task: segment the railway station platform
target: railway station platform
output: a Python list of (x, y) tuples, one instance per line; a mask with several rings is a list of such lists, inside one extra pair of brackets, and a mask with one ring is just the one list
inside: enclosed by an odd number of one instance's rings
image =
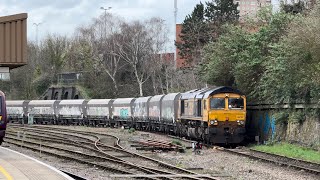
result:
[(56, 169), (55, 168), (35, 159), (15, 151), (8, 149), (9, 148), (0, 147), (0, 180), (6, 179), (7, 180), (54, 180), (69, 180), (73, 179), (64, 173)]

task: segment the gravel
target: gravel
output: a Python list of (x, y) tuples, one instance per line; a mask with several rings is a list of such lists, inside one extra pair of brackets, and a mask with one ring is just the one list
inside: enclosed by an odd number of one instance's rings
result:
[[(306, 179), (311, 180), (315, 179), (320, 180), (319, 176), (314, 175), (306, 172), (292, 169), (287, 167), (283, 167), (269, 163), (262, 162), (257, 160), (252, 160), (246, 157), (239, 156), (215, 149), (203, 149), (200, 155), (195, 155), (191, 149), (187, 149), (185, 153), (172, 152), (162, 152), (138, 151), (133, 147), (131, 147), (133, 141), (143, 139), (145, 140), (150, 139), (172, 141), (172, 138), (165, 135), (156, 134), (147, 132), (137, 132), (129, 133), (127, 129), (99, 128), (91, 128), (79, 126), (55, 126), (69, 129), (82, 130), (90, 132), (101, 132), (115, 135), (121, 139), (120, 145), (129, 150), (154, 158), (158, 159), (179, 167), (186, 168), (198, 168), (201, 170), (193, 170), (194, 172), (207, 174), (218, 175), (218, 179), (252, 179), (285, 180)], [(107, 172), (94, 167), (64, 160), (49, 156), (44, 156), (40, 157), (38, 152), (34, 152), (30, 150), (23, 149), (20, 147), (3, 143), (3, 146), (9, 146), (8, 148), (12, 149), (33, 157), (50, 165), (57, 168), (83, 177), (89, 179), (110, 179)], [(182, 141), (180, 142), (186, 147), (191, 145)]]

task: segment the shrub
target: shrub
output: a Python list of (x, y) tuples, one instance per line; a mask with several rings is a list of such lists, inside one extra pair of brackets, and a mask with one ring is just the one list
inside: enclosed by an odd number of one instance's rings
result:
[(295, 111), (297, 112), (292, 112), (290, 115), (289, 121), (293, 123), (300, 123), (300, 124), (304, 122), (305, 118), (305, 114), (304, 113), (300, 111)]
[(135, 129), (133, 128), (131, 128), (127, 131), (130, 133), (134, 133), (135, 131)]
[(181, 146), (182, 146), (182, 143), (178, 140), (172, 140), (172, 142), (170, 143), (175, 144)]
[(275, 117), (276, 123), (277, 124), (287, 124), (288, 122), (289, 114), (288, 112), (284, 112), (280, 111), (282, 112), (277, 112), (273, 114), (274, 119)]

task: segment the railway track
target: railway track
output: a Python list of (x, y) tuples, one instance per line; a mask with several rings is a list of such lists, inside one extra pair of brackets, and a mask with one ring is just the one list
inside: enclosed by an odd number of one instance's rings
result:
[[(219, 150), (238, 155), (244, 156), (252, 159), (259, 160), (270, 163), (273, 163), (281, 166), (285, 166), (296, 169), (305, 171), (310, 173), (319, 175), (320, 173), (320, 164), (318, 163), (311, 162), (302, 160), (301, 159), (291, 158), (285, 156), (269, 153), (256, 150), (248, 148), (235, 149), (221, 148), (216, 148)], [(170, 137), (178, 139), (185, 142), (190, 143), (194, 142), (195, 141), (185, 139), (170, 135)], [(208, 147), (212, 147), (213, 146), (207, 145)]]
[[(120, 139), (114, 136), (103, 133), (94, 133), (62, 128), (49, 127), (39, 126), (23, 127), (20, 125), (12, 125), (7, 132), (7, 142), (10, 143), (37, 151), (39, 151), (39, 146), (42, 146), (42, 152), (62, 158), (73, 160), (105, 169), (114, 173), (118, 173), (116, 176), (126, 175), (135, 178), (141, 178), (144, 174), (146, 179), (170, 179), (174, 178), (191, 179), (217, 179), (206, 174), (203, 175), (159, 161), (158, 160), (125, 150), (119, 143)], [(17, 131), (21, 132), (24, 131), (27, 138), (23, 139), (16, 138)], [(108, 162), (108, 167), (104, 162)]]
[(306, 161), (298, 159), (286, 157), (284, 156), (273, 154), (255, 150), (245, 148), (243, 149), (224, 149), (223, 151), (251, 158), (252, 159), (261, 160), (261, 161), (273, 163), (281, 166), (285, 166), (296, 169), (301, 170), (315, 174), (320, 174), (320, 164)]

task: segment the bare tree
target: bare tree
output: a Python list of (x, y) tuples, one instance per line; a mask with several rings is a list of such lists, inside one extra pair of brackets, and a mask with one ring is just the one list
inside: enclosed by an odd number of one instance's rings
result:
[(152, 19), (148, 20), (145, 24), (148, 30), (148, 36), (151, 37), (152, 41), (152, 52), (151, 52), (153, 55), (150, 60), (153, 64), (150, 68), (150, 74), (154, 91), (154, 94), (159, 94), (159, 86), (162, 94), (163, 92), (164, 94), (163, 87), (163, 73), (167, 73), (162, 71), (164, 71), (164, 66), (169, 63), (170, 59), (166, 59), (167, 54), (164, 54), (165, 46), (168, 42), (169, 41), (168, 34), (169, 34), (168, 29), (165, 25), (163, 20), (159, 18), (150, 18)]
[(114, 94), (116, 98), (118, 95), (118, 85), (116, 77), (118, 71), (126, 65), (127, 64), (123, 63), (121, 57), (117, 55), (119, 51), (116, 44), (119, 41), (121, 26), (123, 22), (120, 18), (113, 16), (110, 14), (106, 14), (95, 21), (94, 27), (103, 27), (103, 29), (102, 34), (101, 32), (101, 28), (93, 28), (95, 29), (97, 34), (101, 33), (102, 35), (99, 37), (104, 37), (102, 43), (101, 42), (99, 46), (97, 46), (97, 50), (99, 54), (98, 61), (101, 66), (101, 67), (108, 75), (111, 79), (114, 85), (115, 90)]
[(118, 56), (128, 63), (132, 69), (137, 81), (139, 88), (139, 92), (140, 96), (143, 96), (143, 84), (147, 81), (150, 76), (150, 69), (153, 65), (150, 60), (152, 57), (152, 38), (148, 36), (148, 31), (146, 27), (139, 21), (135, 21), (131, 23), (125, 23), (122, 25), (121, 36), (121, 41), (116, 42), (119, 49)]
[(116, 76), (119, 70), (125, 66), (120, 56), (118, 56), (117, 42), (119, 41), (120, 32), (121, 28), (120, 28), (123, 23), (121, 19), (108, 13), (103, 15), (96, 19), (93, 24), (88, 27), (84, 28), (79, 28), (80, 36), (84, 41), (88, 42), (92, 50), (92, 60), (94, 60), (94, 66), (96, 67), (97, 71), (101, 71), (105, 72), (109, 76), (113, 83), (115, 91), (114, 92), (114, 96), (117, 97), (118, 95), (118, 84)]

